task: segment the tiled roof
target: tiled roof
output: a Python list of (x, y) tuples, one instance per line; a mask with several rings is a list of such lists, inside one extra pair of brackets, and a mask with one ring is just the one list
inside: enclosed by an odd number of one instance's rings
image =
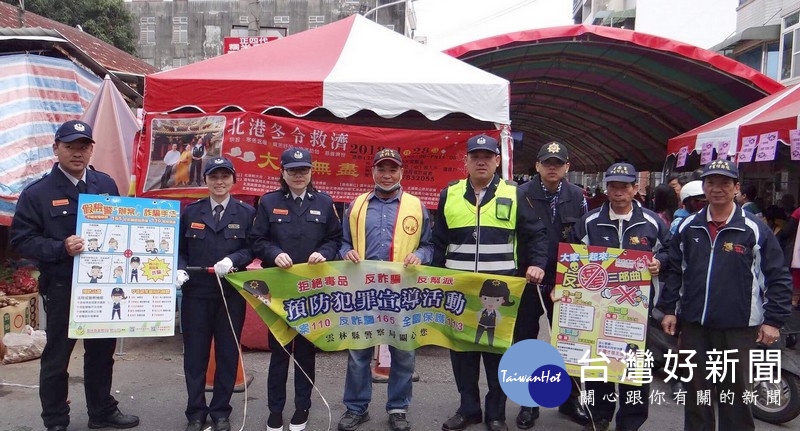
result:
[[(38, 27), (55, 30), (60, 33), (72, 43), (108, 70), (140, 75), (145, 75), (159, 71), (157, 68), (97, 38), (72, 27), (26, 11), (24, 17), (25, 27)], [(20, 28), (20, 8), (0, 1), (0, 27)]]

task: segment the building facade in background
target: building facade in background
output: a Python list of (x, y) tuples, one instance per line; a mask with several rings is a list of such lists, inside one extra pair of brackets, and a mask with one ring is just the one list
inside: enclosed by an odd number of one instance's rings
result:
[(279, 38), (328, 24), (354, 14), (360, 13), (397, 32), (412, 37), (416, 25), (411, 1), (367, 0), (175, 0), (171, 1), (153, 0), (135, 0), (124, 3), (134, 17), (134, 30), (138, 36), (138, 57), (162, 71), (224, 54), (225, 37), (256, 37)]
[(635, 30), (637, 0), (573, 0), (573, 19), (575, 24), (587, 24), (598, 25)]
[[(787, 86), (800, 83), (800, 0), (738, 0), (736, 32), (712, 48), (712, 49), (751, 67)], [(797, 199), (800, 192), (800, 167), (797, 162), (791, 160), (787, 145), (779, 145), (775, 161), (741, 164), (740, 169), (746, 182), (754, 184), (757, 188), (762, 210), (779, 202), (784, 194), (790, 194)]]
[(712, 49), (743, 63), (786, 85), (794, 84), (800, 81), (800, 0), (738, 0), (736, 32), (721, 42)]

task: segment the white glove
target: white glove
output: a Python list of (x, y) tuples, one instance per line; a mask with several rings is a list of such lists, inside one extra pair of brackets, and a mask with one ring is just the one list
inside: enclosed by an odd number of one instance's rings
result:
[(189, 280), (189, 276), (187, 272), (184, 270), (178, 270), (177, 272), (175, 286), (180, 289), (183, 284), (187, 281)]
[(223, 278), (233, 267), (233, 263), (230, 258), (226, 257), (221, 260), (214, 265), (214, 269), (215, 273), (219, 278)]

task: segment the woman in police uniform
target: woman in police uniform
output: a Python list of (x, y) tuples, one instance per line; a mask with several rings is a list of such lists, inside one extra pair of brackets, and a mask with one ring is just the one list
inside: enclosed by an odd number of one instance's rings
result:
[[(207, 416), (211, 417), (214, 431), (230, 431), (229, 415), (231, 411), (230, 400), (234, 388), (239, 360), (239, 350), (236, 340), (240, 337), (244, 322), (246, 307), (245, 299), (223, 278), (221, 291), (216, 276), (221, 278), (231, 270), (244, 270), (253, 259), (247, 241), (255, 211), (252, 206), (231, 197), (230, 191), (236, 180), (235, 168), (229, 159), (217, 157), (208, 161), (204, 173), (210, 196), (187, 205), (181, 216), (177, 282), (182, 289), (181, 317), (183, 321), (184, 355), (184, 367), (188, 397), (186, 412), (188, 423), (186, 431), (199, 431), (204, 429)], [(205, 398), (205, 384), (212, 337), (215, 345), (216, 368), (212, 402), (207, 405)], [(198, 271), (186, 273), (187, 267), (213, 267), (216, 275)], [(234, 340), (230, 321), (237, 335)]]
[[(249, 238), (254, 255), (262, 260), (262, 267), (290, 268), (293, 264), (306, 263), (312, 264), (334, 259), (341, 244), (342, 228), (331, 197), (315, 189), (311, 183), (311, 155), (306, 149), (292, 148), (283, 152), (281, 159), (280, 189), (266, 194), (261, 198), (252, 230)], [(270, 332), (269, 343), (272, 354), (269, 367), (268, 382), (268, 405), (270, 412), (267, 424), (267, 431), (280, 431), (284, 430), (282, 413), (286, 400), (286, 384), (288, 375), (289, 355)], [(312, 385), (300, 369), (295, 368), (295, 411), (288, 427), (292, 431), (301, 431), (305, 429), (311, 404)], [(285, 347), (287, 351), (293, 353), (302, 370), (314, 381), (315, 356), (314, 345), (299, 335)]]

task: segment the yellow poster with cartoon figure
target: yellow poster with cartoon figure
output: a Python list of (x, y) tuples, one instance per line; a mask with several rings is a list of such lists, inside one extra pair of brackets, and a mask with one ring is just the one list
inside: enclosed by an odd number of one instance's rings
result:
[(652, 258), (652, 253), (640, 251), (561, 243), (559, 247), (556, 284), (554, 291), (554, 308), (552, 338), (551, 342), (563, 356), (569, 374), (587, 380), (603, 380), (639, 385), (629, 369), (626, 374), (626, 361), (636, 357), (641, 358), (645, 350), (648, 310), (651, 299), (651, 276), (647, 268), (648, 263)]

